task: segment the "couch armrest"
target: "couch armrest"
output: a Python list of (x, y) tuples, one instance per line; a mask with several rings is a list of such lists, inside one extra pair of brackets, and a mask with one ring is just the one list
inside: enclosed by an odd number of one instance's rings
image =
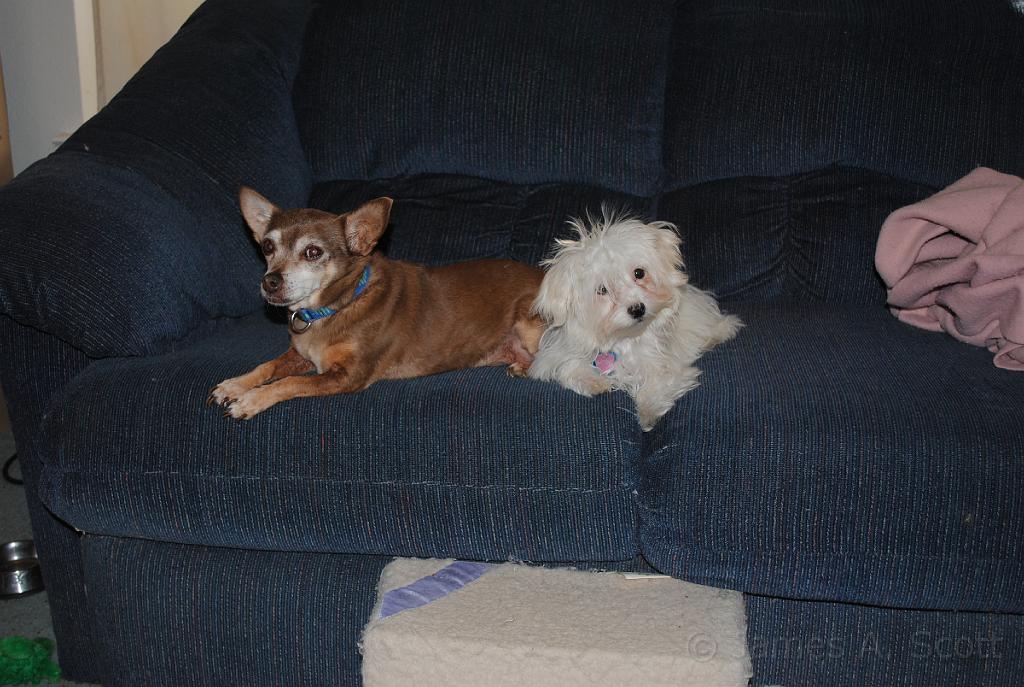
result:
[(24, 492), (32, 527), (32, 534), (39, 557), (63, 676), (77, 682), (99, 682), (101, 676), (97, 662), (97, 648), (84, 581), (78, 533), (47, 510), (38, 497), (38, 487), (43, 465), (54, 458), (49, 435), (44, 428), (44, 420), (53, 399), (65, 385), (89, 365), (90, 361), (83, 353), (42, 332), (18, 325), (6, 316), (0, 316), (0, 377), (7, 403), (25, 485)]
[(311, 186), (311, 174), (300, 144), (291, 102), (292, 81), (297, 70), (309, 4), (292, 0), (264, 0), (258, 4), (237, 0), (209, 0), (98, 115), (82, 126), (58, 152), (34, 165), (0, 191), (0, 240), (6, 256), (0, 267), (0, 310), (20, 323), (53, 334), (91, 356), (138, 355), (157, 351), (211, 317), (243, 315), (260, 307), (257, 284), (263, 267), (236, 206), (239, 185), (251, 185), (285, 207), (306, 204)]

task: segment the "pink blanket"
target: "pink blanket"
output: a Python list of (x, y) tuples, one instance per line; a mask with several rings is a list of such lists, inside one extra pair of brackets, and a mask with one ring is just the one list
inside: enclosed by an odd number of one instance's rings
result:
[(925, 200), (896, 210), (885, 220), (876, 246), (875, 265), (887, 286), (890, 309), (901, 321), (933, 331), (944, 331), (965, 342), (985, 346), (995, 354), (994, 363), (1001, 368), (1024, 371), (1024, 180), (980, 167), (962, 179)]

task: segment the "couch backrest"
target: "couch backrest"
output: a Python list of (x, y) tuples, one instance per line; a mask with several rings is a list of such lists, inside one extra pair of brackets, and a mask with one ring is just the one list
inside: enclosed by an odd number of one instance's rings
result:
[(944, 187), (982, 164), (1017, 174), (1024, 172), (1024, 77), (1024, 16), (1006, 0), (901, 0), (893, 2), (864, 2), (856, 0), (688, 0), (679, 3), (666, 96), (665, 157), (667, 190), (715, 179), (743, 176), (780, 176), (811, 171), (833, 164), (863, 168), (918, 183)]
[(664, 88), (674, 4), (671, 0), (562, 0), (485, 0), (378, 0), (371, 2), (324, 2), (315, 10), (306, 39), (304, 61), (295, 88), (295, 107), (302, 139), (317, 180), (387, 178), (427, 173), (459, 174), (513, 183), (578, 182), (636, 194), (653, 194), (660, 184)]
[(786, 299), (883, 305), (885, 289), (874, 268), (874, 249), (881, 224), (892, 210), (925, 197), (982, 164), (1022, 176), (1024, 168), (1024, 17), (1003, 0), (901, 0), (897, 2), (862, 2), (843, 0), (688, 0), (679, 4), (667, 83), (664, 146), (665, 177), (659, 211), (664, 218), (678, 223), (685, 238), (692, 277), (728, 299), (765, 300)]
[[(630, 193), (637, 211), (679, 224), (691, 277), (728, 299), (761, 300), (793, 299), (881, 305), (885, 291), (872, 265), (879, 226), (891, 210), (926, 196), (982, 164), (1024, 175), (1024, 18), (1005, 0), (912, 0), (868, 3), (851, 0), (596, 0), (554, 3), (543, 0), (508, 2), (388, 0), (372, 3), (324, 2), (313, 14), (295, 94), (300, 133), (317, 180), (373, 180), (375, 190), (408, 189), (420, 173), (484, 178), (490, 190), (478, 208), (460, 197), (445, 228), (439, 217), (396, 206), (390, 250), (401, 257), (437, 262), (490, 255), (542, 256), (554, 236), (565, 234), (564, 215), (526, 227), (541, 182), (561, 184), (546, 191), (584, 200), (558, 206), (567, 215), (595, 209), (600, 193), (575, 191), (582, 186), (605, 190), (613, 202)], [(503, 198), (505, 213), (485, 211), (493, 196)], [(459, 226), (461, 216), (473, 216), (472, 226)], [(422, 240), (441, 233), (445, 241)]]

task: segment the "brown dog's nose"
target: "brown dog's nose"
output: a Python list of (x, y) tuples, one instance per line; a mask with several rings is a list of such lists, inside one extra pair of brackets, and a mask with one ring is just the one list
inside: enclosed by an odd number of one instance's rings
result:
[(627, 313), (632, 317), (638, 321), (642, 319), (646, 311), (645, 305), (642, 303), (636, 303), (631, 305), (627, 309)]
[(281, 275), (276, 272), (272, 272), (265, 275), (262, 280), (262, 288), (267, 293), (273, 293), (279, 290), (283, 281)]

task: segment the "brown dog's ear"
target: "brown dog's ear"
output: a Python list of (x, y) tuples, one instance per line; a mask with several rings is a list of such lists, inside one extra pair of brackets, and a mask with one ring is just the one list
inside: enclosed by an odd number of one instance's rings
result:
[(241, 211), (257, 242), (261, 242), (267, 230), (272, 216), (280, 211), (278, 207), (249, 187), (242, 186), (239, 193), (239, 199)]
[(351, 253), (363, 256), (367, 255), (372, 251), (388, 224), (390, 212), (393, 202), (390, 197), (381, 197), (370, 201), (344, 216), (346, 243)]

